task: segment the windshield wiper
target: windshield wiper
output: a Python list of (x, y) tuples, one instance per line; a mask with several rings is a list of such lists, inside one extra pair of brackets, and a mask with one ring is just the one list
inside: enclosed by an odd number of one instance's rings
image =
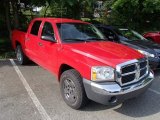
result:
[(66, 38), (68, 39), (64, 39), (64, 41), (81, 41), (88, 42), (91, 41), (86, 39), (82, 39), (70, 38)]
[(109, 40), (98, 38), (92, 38), (84, 39), (70, 38), (66, 38), (68, 39), (64, 39), (64, 41), (81, 41), (86, 42), (99, 41), (107, 41)]
[(109, 41), (107, 39), (97, 38), (89, 38), (84, 40), (89, 40), (102, 41)]

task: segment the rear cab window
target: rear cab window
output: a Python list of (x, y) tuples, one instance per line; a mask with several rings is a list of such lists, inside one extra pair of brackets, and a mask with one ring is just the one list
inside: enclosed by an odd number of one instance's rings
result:
[(43, 21), (35, 21), (32, 26), (30, 33), (31, 34), (37, 36), (38, 36), (39, 29), (42, 22)]

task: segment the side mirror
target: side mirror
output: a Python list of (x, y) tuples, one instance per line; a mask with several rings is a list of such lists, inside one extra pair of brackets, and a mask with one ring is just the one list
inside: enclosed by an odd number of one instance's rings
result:
[(55, 37), (49, 36), (41, 36), (41, 39), (44, 40), (52, 42), (56, 42), (57, 41), (53, 38)]

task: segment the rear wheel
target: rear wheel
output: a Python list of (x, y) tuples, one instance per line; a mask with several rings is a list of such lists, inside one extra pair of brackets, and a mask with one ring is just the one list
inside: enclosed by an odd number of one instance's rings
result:
[(61, 92), (63, 98), (66, 103), (66, 104), (75, 109), (79, 109), (83, 107), (87, 104), (88, 100), (88, 99), (85, 92), (82, 80), (82, 78), (79, 73), (75, 70), (73, 69), (69, 69), (71, 70), (68, 70), (62, 73), (60, 80), (60, 84)]
[(22, 49), (20, 45), (17, 45), (16, 52), (16, 57), (19, 64), (23, 65), (27, 64), (29, 60), (28, 59), (26, 55), (24, 54)]

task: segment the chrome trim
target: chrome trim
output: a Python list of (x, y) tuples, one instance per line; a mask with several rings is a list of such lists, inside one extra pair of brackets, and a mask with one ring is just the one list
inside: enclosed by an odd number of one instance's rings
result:
[(135, 63), (139, 61), (136, 59), (132, 60), (131, 60), (117, 65), (116, 67), (117, 75), (118, 73), (116, 81), (122, 86), (125, 84), (122, 84), (121, 77), (122, 77), (121, 70), (123, 67), (124, 69), (124, 66), (130, 65)]
[(137, 59), (133, 59), (133, 60), (128, 61), (117, 65), (116, 67), (117, 71), (121, 71), (121, 67), (122, 69), (124, 65), (125, 66), (129, 65), (127, 66), (132, 65), (137, 62), (139, 61)]
[(134, 72), (130, 72), (122, 74), (122, 76), (124, 76), (136, 73), (136, 70), (132, 71)]
[(142, 70), (143, 70), (147, 68), (147, 66), (144, 66), (146, 67), (139, 69)]
[(126, 86), (127, 87), (122, 87), (118, 84), (115, 82), (111, 82), (99, 83), (84, 79), (83, 78), (83, 83), (86, 84), (90, 84), (91, 86), (91, 90), (95, 93), (107, 95), (120, 95), (125, 94), (130, 92), (135, 91), (144, 87), (148, 85), (152, 82), (154, 78), (154, 75), (151, 71), (146, 78), (135, 84)]
[[(135, 77), (135, 81), (138, 81), (140, 77), (140, 64), (139, 63), (135, 63), (136, 65), (136, 72)], [(138, 62), (139, 62), (139, 61), (138, 60)], [(134, 81), (134, 80), (133, 79), (133, 81)]]
[[(118, 74), (117, 77), (116, 81), (122, 86), (124, 86), (138, 81), (148, 75), (149, 71), (149, 69), (148, 65), (149, 67), (148, 60), (147, 58), (143, 58), (138, 60), (137, 59), (131, 60), (120, 64), (116, 66), (116, 73)], [(131, 81), (126, 83), (122, 83), (121, 78), (122, 80), (122, 77), (132, 74), (134, 74), (135, 72), (135, 79)], [(122, 68), (128, 67), (132, 65), (135, 65), (136, 66), (136, 70), (134, 71), (122, 74)], [(144, 62), (147, 61), (147, 65), (145, 67), (141, 68), (140, 67), (140, 63)], [(147, 68), (146, 72), (147, 71), (143, 76), (140, 76), (140, 72), (145, 69), (146, 68)]]

